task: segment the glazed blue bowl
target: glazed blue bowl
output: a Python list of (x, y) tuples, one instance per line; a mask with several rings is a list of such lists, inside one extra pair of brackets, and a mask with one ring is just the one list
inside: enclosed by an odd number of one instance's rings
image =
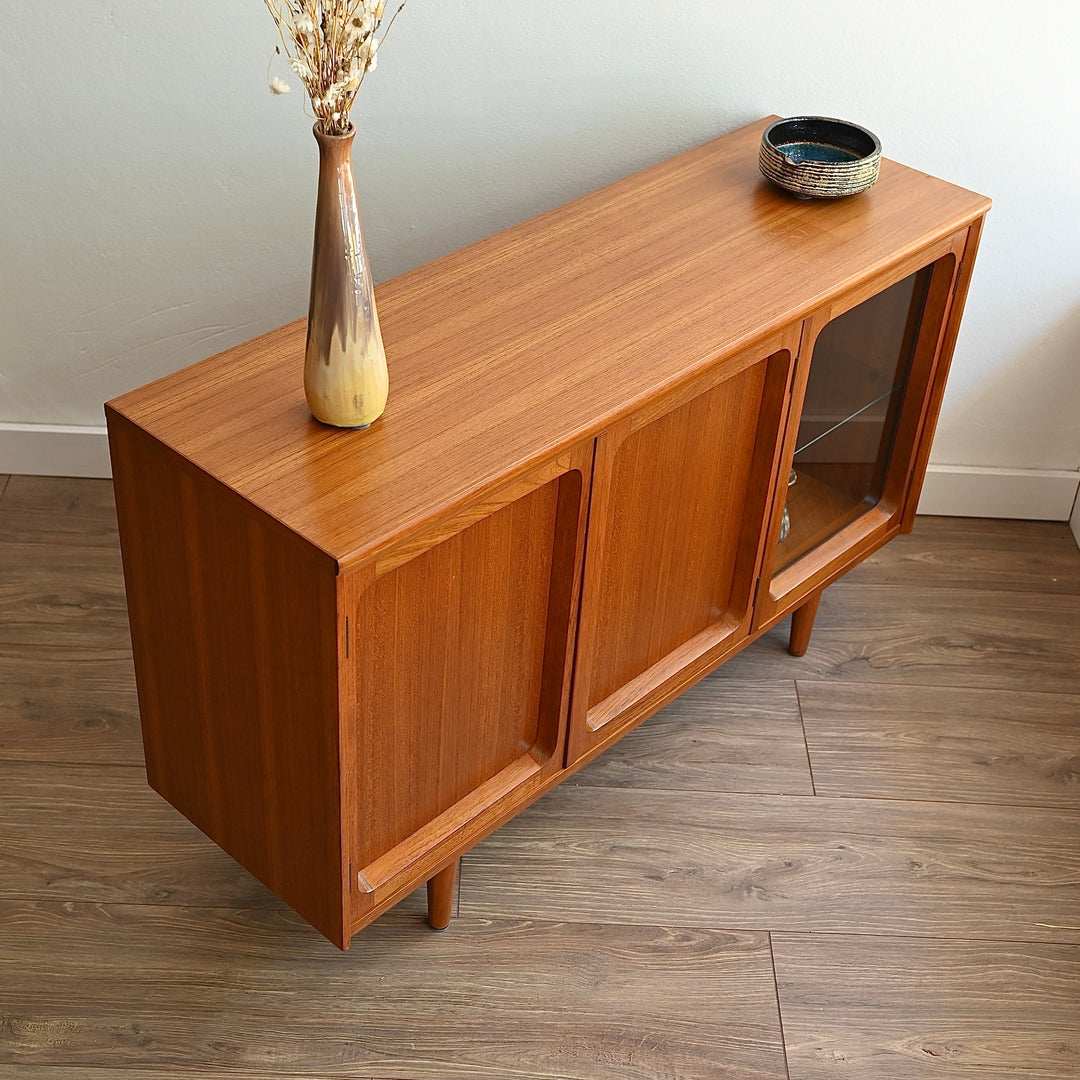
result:
[(850, 195), (868, 189), (877, 179), (881, 156), (881, 143), (871, 131), (849, 122), (823, 117), (795, 117), (774, 122), (763, 131), (759, 155), (759, 169), (769, 180), (788, 191), (805, 198), (834, 198)]

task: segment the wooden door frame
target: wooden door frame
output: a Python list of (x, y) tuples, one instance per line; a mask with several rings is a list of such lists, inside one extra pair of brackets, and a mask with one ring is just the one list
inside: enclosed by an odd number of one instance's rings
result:
[(791, 469), (815, 344), (821, 332), (830, 321), (924, 268), (933, 267), (924, 310), (929, 313), (919, 331), (882, 495), (879, 502), (786, 568), (774, 570), (787, 487), (778, 484), (773, 496), (770, 524), (755, 608), (754, 631), (804, 604), (849, 569), (903, 529), (905, 510), (920, 467), (924, 472), (932, 429), (927, 427), (925, 403), (943, 390), (942, 355), (948, 331), (958, 317), (956, 298), (969, 230), (965, 228), (904, 258), (845, 293), (838, 301), (815, 310), (805, 321), (796, 369), (779, 475), (786, 477)]
[[(597, 436), (594, 464), (588, 538), (581, 595), (581, 608), (566, 760), (568, 765), (618, 737), (672, 700), (735, 651), (750, 632), (756, 583), (759, 577), (785, 425), (801, 326), (794, 324), (711, 366), (707, 371), (659, 396)], [(605, 547), (613, 514), (612, 497), (613, 473), (618, 450), (630, 435), (761, 362), (769, 364), (760, 415), (776, 414), (771, 434), (759, 427), (751, 466), (754, 476), (767, 477), (756, 511), (744, 513), (736, 573), (737, 591), (746, 598), (742, 617), (719, 620), (590, 708), (588, 703), (596, 641), (599, 630), (599, 590), (605, 562)]]
[[(343, 868), (345, 905), (351, 932), (364, 925), (411, 890), (454, 863), (463, 852), (545, 789), (564, 764), (584, 550), (593, 465), (593, 440), (589, 439), (453, 514), (434, 522), (380, 555), (377, 561), (339, 577), (338, 610), (342, 828), (349, 856)], [(548, 729), (548, 749), (525, 748), (519, 758), (363, 867), (355, 854), (359, 849), (359, 779), (352, 764), (357, 756), (356, 696), (360, 691), (347, 655), (360, 645), (349, 642), (349, 619), (360, 598), (378, 578), (554, 480), (558, 482), (555, 535), (573, 530), (571, 541), (553, 554), (540, 707), (551, 714), (539, 720)]]

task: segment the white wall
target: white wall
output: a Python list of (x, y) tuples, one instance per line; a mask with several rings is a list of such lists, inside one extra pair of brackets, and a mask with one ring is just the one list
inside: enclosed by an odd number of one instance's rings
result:
[[(1015, 480), (1034, 470), (1068, 480), (1080, 466), (1080, 141), (1077, 137), (1079, 5), (1070, 0), (962, 4), (943, 0), (725, 3), (695, 0), (660, 6), (641, 0), (590, 0), (574, 5), (508, 0), (482, 6), (460, 0), (409, 0), (358, 106), (356, 160), (373, 264), (382, 279), (764, 114), (823, 113), (857, 120), (879, 133), (887, 155), (994, 197), (934, 453), (935, 463), (995, 470)], [(145, 4), (136, 0), (62, 0), (47, 7), (4, 0), (0, 64), (0, 472), (27, 467), (28, 438), (45, 426), (100, 430), (103, 400), (305, 312), (316, 158), (299, 92), (276, 99), (267, 92), (265, 72), (275, 38), (261, 0)]]

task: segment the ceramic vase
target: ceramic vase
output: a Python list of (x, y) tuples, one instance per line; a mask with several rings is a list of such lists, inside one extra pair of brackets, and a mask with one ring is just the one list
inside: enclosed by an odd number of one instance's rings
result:
[(305, 396), (313, 416), (324, 424), (346, 428), (366, 428), (385, 410), (388, 393), (388, 370), (375, 302), (374, 285), (364, 238), (352, 169), (351, 149), (355, 131), (339, 136), (324, 134), (317, 123), (313, 131), (319, 148), (319, 167), (304, 375)]

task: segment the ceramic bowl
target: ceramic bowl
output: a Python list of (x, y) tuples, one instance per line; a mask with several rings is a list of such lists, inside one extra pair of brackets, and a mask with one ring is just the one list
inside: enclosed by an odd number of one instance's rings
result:
[(877, 179), (881, 156), (881, 144), (873, 133), (857, 125), (836, 119), (821, 117), (795, 117), (774, 122), (763, 132), (759, 155), (759, 169), (767, 178), (786, 190), (804, 198), (832, 198), (851, 195), (869, 188)]

